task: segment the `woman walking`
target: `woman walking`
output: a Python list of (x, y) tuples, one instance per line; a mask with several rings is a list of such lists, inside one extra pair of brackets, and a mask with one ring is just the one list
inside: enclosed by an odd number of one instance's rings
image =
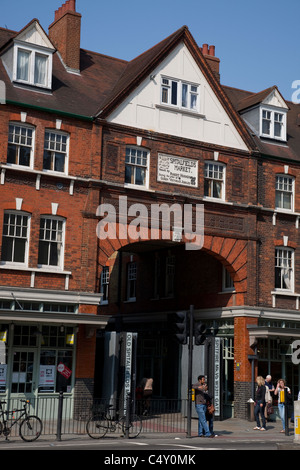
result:
[(289, 394), (291, 393), (290, 389), (286, 385), (286, 383), (284, 379), (279, 379), (277, 383), (276, 390), (275, 388), (274, 394), (279, 396), (278, 397), (278, 409), (282, 424), (283, 428), (280, 432), (285, 432), (285, 406), (284, 389)]
[[(264, 413), (266, 403), (265, 398), (266, 391), (265, 380), (262, 376), (258, 376), (256, 380), (257, 386), (255, 397), (255, 405), (254, 412), (256, 420), (257, 425), (253, 429), (264, 431), (266, 431), (266, 421)], [(260, 423), (260, 419), (261, 417), (261, 421)]]

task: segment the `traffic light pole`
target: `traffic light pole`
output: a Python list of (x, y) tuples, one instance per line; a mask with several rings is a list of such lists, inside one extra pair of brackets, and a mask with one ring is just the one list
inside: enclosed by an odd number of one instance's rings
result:
[(187, 418), (187, 437), (191, 437), (191, 426), (192, 404), (192, 372), (193, 350), (193, 332), (194, 324), (193, 320), (194, 312), (194, 306), (190, 305), (189, 318), (189, 329), (190, 329), (189, 333), (188, 356), (188, 395)]

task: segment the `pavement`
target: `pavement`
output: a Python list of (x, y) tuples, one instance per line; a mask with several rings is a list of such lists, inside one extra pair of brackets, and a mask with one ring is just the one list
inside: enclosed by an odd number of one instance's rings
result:
[[(272, 422), (267, 422), (266, 431), (255, 430), (256, 422), (235, 418), (231, 418), (221, 421), (214, 421), (214, 431), (216, 435), (214, 442), (218, 441), (239, 442), (248, 442), (252, 441), (263, 442), (272, 442), (276, 443), (279, 450), (300, 450), (300, 439), (295, 439), (294, 424), (289, 422), (289, 433), (282, 432), (282, 427), (280, 419)], [(161, 439), (180, 438), (187, 437), (185, 432), (178, 430), (178, 432), (150, 432), (142, 430), (141, 435), (136, 439), (152, 439), (157, 438)], [(62, 434), (61, 439), (62, 442), (72, 441), (77, 442), (91, 440), (87, 434)], [(38, 441), (25, 444), (32, 448), (41, 441), (50, 443), (56, 440), (56, 435), (42, 435)], [(198, 419), (193, 418), (191, 424), (191, 437), (197, 437)], [(10, 441), (16, 444), (22, 442), (20, 438), (11, 436)], [(112, 439), (121, 437), (114, 433), (108, 436)], [(2, 435), (0, 442), (0, 450), (5, 441)]]

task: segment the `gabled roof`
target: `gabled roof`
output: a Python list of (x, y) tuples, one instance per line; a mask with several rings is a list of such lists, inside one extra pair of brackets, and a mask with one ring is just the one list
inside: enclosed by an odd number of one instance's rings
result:
[[(54, 45), (53, 45), (48, 36), (40, 24), (38, 19), (35, 18), (32, 20), (24, 27), (18, 32), (11, 31), (3, 28), (0, 28), (0, 53), (10, 45), (13, 41), (14, 40), (20, 38), (22, 41), (22, 37), (23, 37), (26, 30), (30, 30), (31, 27), (35, 26), (38, 31), (39, 29), (39, 33), (44, 37), (44, 41), (48, 43), (48, 47), (55, 49)], [(6, 37), (6, 42), (5, 40)]]
[(199, 47), (193, 38), (187, 26), (183, 26), (165, 39), (156, 45), (128, 63), (122, 75), (116, 84), (104, 105), (97, 114), (100, 118), (104, 118), (128, 96), (158, 65), (182, 41), (187, 47), (200, 68), (205, 77), (210, 84), (235, 125), (239, 133), (249, 148), (253, 148), (253, 142), (246, 126), (243, 120), (233, 107), (231, 103), (207, 62)]
[(268, 97), (274, 93), (278, 94), (278, 95), (280, 99), (285, 105), (288, 108), (284, 99), (278, 89), (277, 86), (273, 86), (257, 93), (254, 93), (247, 97), (240, 100), (240, 101), (237, 105), (237, 110), (240, 112), (257, 105), (264, 102)]
[[(261, 138), (253, 133), (252, 137), (259, 152), (266, 156), (273, 157), (280, 159), (285, 159), (288, 161), (300, 162), (300, 122), (299, 118), (300, 114), (300, 104), (296, 104), (292, 102), (284, 100), (288, 108), (287, 125), (287, 142), (273, 141), (266, 138)], [(264, 99), (268, 97), (273, 90), (279, 90), (276, 86), (271, 87), (258, 93), (255, 93), (226, 86), (222, 86), (224, 90), (233, 104), (235, 108), (239, 111), (246, 109), (245, 104), (249, 107), (264, 101)]]

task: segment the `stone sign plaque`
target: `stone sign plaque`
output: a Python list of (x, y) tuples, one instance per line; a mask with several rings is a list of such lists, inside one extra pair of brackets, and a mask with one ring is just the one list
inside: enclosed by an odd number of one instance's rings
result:
[(157, 181), (172, 184), (177, 184), (192, 187), (198, 187), (198, 161), (182, 157), (175, 156), (163, 154), (158, 154), (158, 162), (157, 177)]

